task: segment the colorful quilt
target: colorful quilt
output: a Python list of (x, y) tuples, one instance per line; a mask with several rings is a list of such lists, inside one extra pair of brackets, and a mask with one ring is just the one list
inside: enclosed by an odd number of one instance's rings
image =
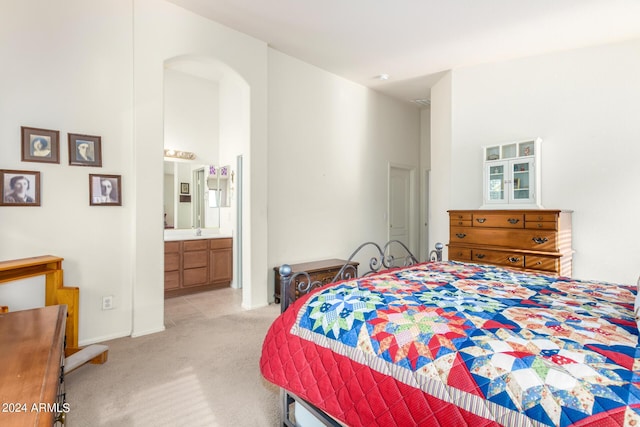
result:
[(635, 287), (536, 274), (489, 266), (451, 262), (427, 263), (326, 286), (298, 301), (272, 327), (265, 341), (260, 368), (266, 378), (315, 404), (348, 425), (450, 425), (563, 426), (640, 426), (640, 353), (637, 346), (638, 332), (633, 313)]

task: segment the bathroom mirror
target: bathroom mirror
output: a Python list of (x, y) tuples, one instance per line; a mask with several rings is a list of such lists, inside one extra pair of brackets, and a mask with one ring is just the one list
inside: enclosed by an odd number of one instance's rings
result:
[(228, 207), (230, 203), (229, 184), (232, 174), (228, 166), (214, 166), (198, 164), (190, 162), (164, 160), (164, 223), (165, 229), (219, 228), (220, 224), (220, 208)]

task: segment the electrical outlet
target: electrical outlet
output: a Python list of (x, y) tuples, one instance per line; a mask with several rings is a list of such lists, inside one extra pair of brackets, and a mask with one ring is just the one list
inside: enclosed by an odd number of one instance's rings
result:
[(102, 310), (109, 310), (114, 308), (113, 305), (113, 296), (103, 296), (102, 299)]

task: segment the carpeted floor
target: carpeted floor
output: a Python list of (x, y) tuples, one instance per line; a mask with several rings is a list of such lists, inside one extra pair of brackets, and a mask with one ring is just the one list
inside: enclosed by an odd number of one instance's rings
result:
[(104, 343), (109, 345), (109, 359), (105, 365), (86, 365), (67, 375), (65, 382), (70, 411), (67, 415), (68, 426), (277, 426), (279, 418), (279, 389), (265, 381), (260, 374), (258, 366), (262, 341), (270, 324), (279, 313), (279, 306), (275, 305), (248, 311), (242, 310), (239, 305), (241, 291), (230, 288), (166, 301), (165, 313), (167, 329), (163, 332), (136, 338), (123, 338)]

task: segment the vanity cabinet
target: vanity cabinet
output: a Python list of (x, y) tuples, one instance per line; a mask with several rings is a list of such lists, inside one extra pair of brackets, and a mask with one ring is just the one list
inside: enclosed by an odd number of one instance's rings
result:
[(218, 238), (214, 239), (200, 239), (165, 242), (165, 297), (171, 297), (229, 286), (232, 279), (232, 238)]
[(572, 276), (572, 256), (571, 211), (550, 210), (449, 210), (450, 222), (449, 260), (491, 264), (521, 269), (538, 271), (566, 276)]

